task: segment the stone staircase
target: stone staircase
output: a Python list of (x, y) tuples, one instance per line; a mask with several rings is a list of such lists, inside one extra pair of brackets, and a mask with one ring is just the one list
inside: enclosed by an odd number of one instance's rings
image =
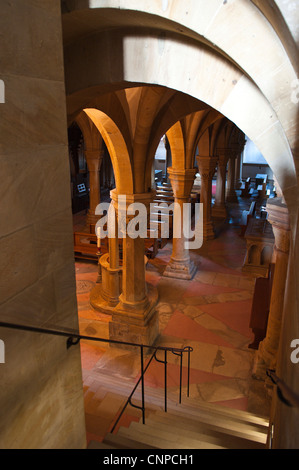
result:
[[(267, 436), (269, 424), (268, 419), (245, 412), (203, 402), (199, 402), (195, 399), (185, 398), (183, 404), (176, 404), (177, 396), (169, 396), (168, 401), (168, 409), (167, 414), (160, 408), (164, 398), (155, 391), (146, 399), (149, 409), (146, 414), (145, 424), (133, 421), (128, 427), (120, 426), (115, 434), (107, 433), (102, 443), (92, 440), (87, 448), (92, 449), (267, 449)], [(135, 399), (134, 403), (140, 406), (140, 401)]]

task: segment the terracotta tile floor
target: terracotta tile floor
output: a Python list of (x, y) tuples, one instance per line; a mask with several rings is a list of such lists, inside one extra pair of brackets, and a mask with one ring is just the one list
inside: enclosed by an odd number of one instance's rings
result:
[[(254, 278), (244, 275), (241, 270), (246, 251), (246, 243), (239, 235), (238, 219), (242, 206), (232, 205), (230, 223), (222, 224), (216, 227), (217, 238), (204, 244), (202, 248), (190, 254), (198, 269), (192, 281), (175, 280), (163, 277), (163, 272), (171, 255), (172, 246), (170, 242), (160, 251), (155, 259), (149, 261), (146, 273), (147, 282), (157, 287), (159, 294), (158, 309), (159, 313), (160, 335), (157, 344), (166, 346), (183, 347), (190, 344), (194, 350), (191, 357), (190, 392), (192, 398), (265, 415), (269, 413), (269, 400), (262, 384), (251, 377), (254, 353), (247, 345), (253, 340), (249, 324), (254, 283)], [(85, 396), (87, 439), (102, 440), (106, 432), (111, 428), (111, 424), (139, 376), (139, 356), (132, 352), (110, 347), (104, 343), (99, 346), (91, 342), (81, 342), (82, 367)], [(80, 329), (82, 334), (108, 338), (109, 316), (95, 311), (89, 304), (89, 293), (97, 278), (97, 264), (92, 262), (78, 261), (76, 266), (77, 293)], [(163, 386), (163, 365), (153, 361), (147, 372), (145, 381), (146, 389), (160, 390)], [(179, 383), (179, 357), (170, 354), (168, 370), (168, 384), (170, 392), (176, 391)], [(121, 423), (127, 426), (131, 420), (139, 420), (140, 412), (130, 406)], [(184, 381), (186, 376), (186, 366), (183, 372)]]

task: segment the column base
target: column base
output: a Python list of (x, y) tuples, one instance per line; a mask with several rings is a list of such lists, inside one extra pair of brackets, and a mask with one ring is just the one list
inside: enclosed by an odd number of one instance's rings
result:
[(226, 199), (227, 201), (232, 203), (236, 203), (238, 202), (238, 198), (236, 192), (233, 190), (228, 193), (227, 192)]
[(215, 204), (212, 208), (212, 216), (216, 218), (221, 218), (225, 219), (226, 218), (228, 214), (227, 215), (227, 210), (225, 206), (226, 205), (217, 205)]
[(257, 380), (264, 382), (267, 389), (270, 394), (273, 388), (273, 383), (267, 374), (267, 370), (275, 369), (276, 366), (274, 357), (270, 354), (266, 353), (264, 349), (264, 343), (262, 340), (259, 345), (259, 349), (256, 352), (252, 372), (252, 377)]
[(235, 184), (236, 189), (240, 189), (242, 186), (242, 180), (240, 179), (238, 179)]
[(191, 280), (194, 276), (197, 270), (197, 268), (192, 261), (188, 260), (189, 261), (183, 260), (184, 261), (179, 260), (171, 259), (169, 263), (164, 271), (163, 276), (166, 277), (181, 279), (187, 280)]
[[(120, 295), (120, 302), (113, 310), (111, 322), (109, 324), (109, 338), (110, 340), (149, 345), (153, 345), (159, 334), (159, 319), (156, 307), (158, 300), (158, 292), (156, 288), (148, 285), (148, 294), (146, 300), (137, 304), (132, 304), (123, 302)], [(135, 349), (135, 347), (133, 346), (118, 344), (112, 344), (109, 346), (124, 349)]]
[(209, 223), (204, 223), (203, 230), (203, 239), (204, 241), (213, 240), (215, 237), (214, 229), (213, 224), (212, 222), (207, 222)]
[(114, 311), (116, 306), (119, 302), (118, 298), (107, 300), (102, 293), (102, 284), (100, 283), (95, 285), (91, 291), (90, 296), (90, 305), (95, 309), (102, 313), (112, 315), (113, 311)]

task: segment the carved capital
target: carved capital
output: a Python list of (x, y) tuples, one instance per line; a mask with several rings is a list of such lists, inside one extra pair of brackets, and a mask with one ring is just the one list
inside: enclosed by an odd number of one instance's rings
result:
[(87, 164), (89, 171), (99, 171), (102, 162), (104, 151), (99, 149), (92, 149), (88, 148), (90, 149), (86, 149), (84, 153)]
[(175, 198), (181, 199), (189, 197), (193, 186), (196, 172), (196, 168), (188, 169), (177, 169), (172, 167), (167, 169), (169, 177), (171, 183)]
[(217, 164), (217, 157), (211, 156), (197, 156), (196, 158), (197, 160), (199, 172), (201, 176), (202, 179), (211, 179), (214, 175)]
[(275, 238), (275, 243), (276, 249), (285, 253), (289, 253), (290, 237), (290, 226), (289, 215), (288, 211), (287, 206), (283, 203), (281, 198), (269, 199), (266, 206), (268, 214), (268, 221), (272, 224), (273, 231)]

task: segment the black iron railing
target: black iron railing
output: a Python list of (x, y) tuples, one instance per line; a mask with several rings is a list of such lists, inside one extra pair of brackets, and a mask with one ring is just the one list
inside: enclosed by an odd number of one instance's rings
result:
[[(94, 337), (80, 334), (71, 330), (58, 330), (49, 328), (39, 327), (9, 323), (0, 321), (0, 327), (50, 335), (65, 337), (67, 349), (78, 344), (81, 340), (85, 340), (124, 346), (135, 348), (139, 348), (140, 354), (140, 376), (125, 404), (119, 414), (110, 432), (113, 433), (123, 414), (127, 406), (130, 405), (141, 410), (143, 424), (145, 424), (145, 393), (144, 376), (150, 365), (153, 359), (164, 364), (164, 409), (167, 413), (167, 370), (168, 358), (167, 354), (171, 353), (180, 357), (180, 365), (179, 369), (180, 373), (179, 384), (179, 403), (181, 403), (182, 395), (183, 373), (183, 355), (187, 353), (187, 397), (189, 397), (190, 385), (190, 358), (193, 348), (189, 346), (182, 348), (175, 348), (159, 346), (154, 346), (135, 343)], [(132, 397), (141, 383), (141, 406), (132, 403)], [(144, 350), (150, 351), (154, 351), (145, 366), (144, 362)], [(157, 358), (158, 351), (164, 352), (164, 360)]]
[(295, 408), (299, 408), (299, 394), (295, 393), (284, 381), (277, 376), (274, 370), (268, 369), (266, 372), (268, 376), (271, 380), (273, 384), (277, 386), (277, 393), (278, 397), (283, 403), (289, 407)]

